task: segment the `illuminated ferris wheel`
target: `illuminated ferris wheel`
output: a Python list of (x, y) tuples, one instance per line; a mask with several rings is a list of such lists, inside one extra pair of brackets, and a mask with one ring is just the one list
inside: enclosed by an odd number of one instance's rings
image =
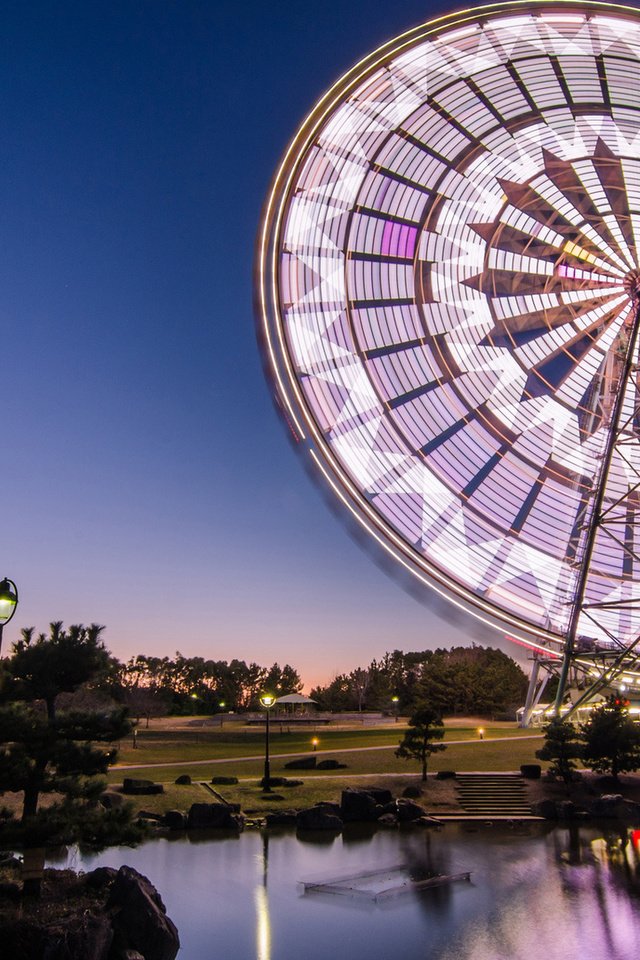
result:
[(640, 13), (635, 9), (601, 2), (534, 2), (488, 5), (434, 20), (393, 40), (356, 65), (320, 101), (302, 125), (277, 172), (259, 239), (259, 296), (261, 332), (273, 381), (290, 424), (335, 493), (385, 549), (420, 579), (537, 651), (534, 685), (540, 663), (560, 675), (558, 707), (569, 685), (582, 687), (572, 706), (613, 684), (640, 682), (640, 369), (638, 355), (640, 292)]

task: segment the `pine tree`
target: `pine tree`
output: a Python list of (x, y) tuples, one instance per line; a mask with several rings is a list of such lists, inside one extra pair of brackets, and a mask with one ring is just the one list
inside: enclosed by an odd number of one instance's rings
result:
[(427, 781), (427, 766), (429, 757), (433, 753), (442, 751), (446, 749), (445, 745), (434, 742), (442, 739), (444, 735), (444, 726), (440, 714), (429, 706), (424, 704), (419, 706), (410, 718), (408, 728), (395, 753), (396, 757), (418, 760), (421, 764), (423, 781)]
[(542, 731), (545, 737), (544, 747), (536, 751), (536, 757), (545, 761), (552, 761), (549, 770), (553, 775), (561, 777), (566, 785), (570, 784), (576, 767), (575, 760), (582, 758), (584, 751), (584, 746), (579, 733), (574, 724), (562, 718), (556, 717), (545, 725)]
[[(41, 634), (34, 641), (33, 630), (26, 630), (4, 665), (6, 670), (0, 705), (0, 727), (3, 735), (0, 750), (0, 791), (23, 792), (21, 821), (7, 820), (2, 827), (3, 841), (25, 842), (35, 847), (48, 842), (68, 842), (79, 840), (122, 839), (128, 815), (122, 811), (104, 811), (97, 801), (105, 786), (104, 775), (117, 754), (112, 744), (131, 731), (125, 708), (98, 712), (59, 708), (59, 694), (71, 694), (99, 678), (109, 661), (109, 655), (100, 639), (101, 628), (78, 625), (64, 630), (61, 623), (53, 623), (48, 636)], [(42, 794), (57, 794), (55, 803), (41, 807)]]
[(590, 717), (581, 727), (581, 732), (585, 742), (584, 751), (584, 763), (598, 773), (610, 773), (617, 782), (620, 773), (636, 771), (640, 766), (640, 726), (632, 720), (628, 713), (628, 703), (617, 696), (611, 696), (606, 702), (594, 709)]

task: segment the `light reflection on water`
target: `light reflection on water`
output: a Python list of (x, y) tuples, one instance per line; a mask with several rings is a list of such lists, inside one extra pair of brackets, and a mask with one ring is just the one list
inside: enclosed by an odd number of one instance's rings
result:
[[(338, 838), (296, 839), (295, 835), (248, 832), (237, 838), (186, 838), (152, 841), (136, 849), (116, 848), (93, 856), (71, 851), (67, 863), (77, 869), (129, 863), (154, 882), (179, 930), (182, 946), (178, 960), (323, 960), (347, 957), (352, 960), (579, 960), (637, 960), (640, 952), (640, 862), (626, 831), (585, 826), (553, 829), (539, 823), (510, 828), (458, 824), (436, 832), (350, 832)], [(412, 876), (471, 872), (471, 883), (460, 882), (378, 903), (360, 898), (301, 892), (300, 880), (389, 866), (404, 862)]]

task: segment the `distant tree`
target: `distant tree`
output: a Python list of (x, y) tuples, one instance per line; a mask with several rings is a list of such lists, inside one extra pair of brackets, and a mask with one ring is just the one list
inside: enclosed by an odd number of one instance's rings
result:
[(339, 712), (345, 711), (353, 709), (352, 688), (347, 674), (341, 674), (334, 677), (332, 681), (324, 687), (320, 686), (313, 688), (310, 693), (311, 699), (315, 700), (319, 709), (324, 711)]
[(286, 664), (281, 668), (278, 663), (274, 663), (272, 667), (267, 671), (263, 684), (265, 690), (271, 693), (277, 697), (300, 692), (303, 685), (302, 680), (297, 671), (291, 665)]
[[(6, 676), (0, 703), (0, 726), (4, 740), (0, 748), (0, 791), (23, 792), (22, 823), (5, 822), (2, 834), (38, 846), (45, 841), (68, 842), (80, 839), (90, 840), (107, 835), (113, 840), (122, 839), (128, 813), (121, 811), (103, 811), (96, 801), (105, 786), (104, 775), (117, 754), (112, 744), (132, 730), (124, 708), (97, 712), (60, 709), (61, 694), (72, 694), (83, 686), (99, 679), (110, 657), (99, 637), (103, 628), (74, 625), (66, 632), (59, 622), (51, 624), (49, 636), (41, 634), (34, 641), (32, 629), (24, 631), (11, 656), (4, 661)], [(59, 795), (57, 801), (41, 810), (40, 799), (44, 793)]]
[(616, 782), (621, 773), (632, 772), (640, 768), (640, 726), (632, 720), (628, 713), (628, 702), (612, 695), (606, 702), (595, 708), (587, 721), (581, 725), (581, 732), (584, 739), (584, 763), (596, 772), (605, 773), (610, 772)]
[(359, 713), (361, 713), (365, 704), (371, 678), (371, 671), (360, 668), (357, 668), (349, 674), (349, 682), (357, 708)]
[(446, 745), (435, 742), (442, 739), (444, 735), (444, 727), (440, 714), (428, 705), (420, 705), (409, 719), (409, 725), (395, 753), (399, 758), (418, 760), (421, 764), (423, 782), (427, 780), (427, 770), (428, 760), (431, 754), (445, 750)]
[(561, 778), (568, 787), (571, 782), (576, 765), (575, 761), (582, 758), (584, 751), (584, 744), (578, 730), (572, 722), (562, 718), (556, 717), (543, 727), (545, 742), (542, 748), (536, 751), (536, 758), (546, 761), (552, 761), (549, 770), (552, 774)]

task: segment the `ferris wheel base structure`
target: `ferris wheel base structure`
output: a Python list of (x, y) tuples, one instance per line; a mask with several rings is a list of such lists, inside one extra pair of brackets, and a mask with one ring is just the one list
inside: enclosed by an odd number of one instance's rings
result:
[(448, 14), (408, 31), (367, 56), (335, 83), (304, 120), (277, 169), (258, 237), (256, 299), (260, 340), (279, 408), (301, 447), (349, 514), (396, 563), (482, 620), (537, 651), (527, 710), (534, 708), (543, 675), (558, 675), (555, 712), (564, 712), (567, 692), (580, 689), (571, 706), (640, 674), (636, 657), (640, 626), (640, 17), (637, 8), (588, 0), (518, 0)]

